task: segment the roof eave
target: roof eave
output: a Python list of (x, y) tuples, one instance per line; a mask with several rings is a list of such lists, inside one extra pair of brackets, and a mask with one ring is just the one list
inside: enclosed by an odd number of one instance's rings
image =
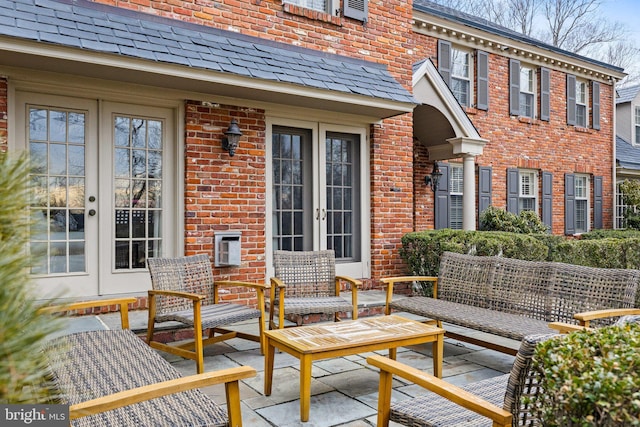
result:
[(345, 93), (333, 90), (316, 88), (290, 83), (279, 82), (258, 78), (237, 75), (229, 72), (210, 70), (182, 65), (147, 60), (125, 56), (8, 37), (0, 37), (0, 65), (91, 77), (159, 87), (213, 95), (217, 96), (301, 107), (308, 107), (334, 112), (354, 114), (378, 120), (411, 112), (416, 104), (402, 100), (394, 100), (369, 96)]

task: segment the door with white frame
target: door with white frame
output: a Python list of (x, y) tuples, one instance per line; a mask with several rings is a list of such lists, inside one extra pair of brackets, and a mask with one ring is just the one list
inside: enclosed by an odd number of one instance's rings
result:
[(34, 189), (31, 210), (36, 220), (31, 235), (29, 250), (35, 257), (31, 270), (40, 296), (74, 297), (144, 292), (151, 286), (146, 268), (146, 258), (163, 254), (173, 243), (172, 227), (176, 222), (173, 166), (166, 160), (174, 157), (173, 109), (124, 104), (19, 91), (16, 95), (17, 125), (16, 143), (28, 152), (30, 160), (30, 178)]
[[(358, 278), (369, 278), (370, 264), (370, 225), (368, 187), (369, 189), (367, 134), (364, 128), (295, 121), (269, 123), (268, 150), (270, 158), (268, 162), (268, 187), (272, 189), (268, 204), (271, 213), (268, 219), (270, 250), (310, 250), (331, 249), (335, 251), (337, 273)], [(272, 262), (268, 262), (268, 275), (273, 273)]]

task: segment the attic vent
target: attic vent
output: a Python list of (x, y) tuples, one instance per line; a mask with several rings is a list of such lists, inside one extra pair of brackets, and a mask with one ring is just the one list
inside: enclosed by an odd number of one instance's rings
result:
[(368, 0), (344, 0), (344, 16), (346, 17), (355, 19), (360, 21), (367, 22), (368, 8)]

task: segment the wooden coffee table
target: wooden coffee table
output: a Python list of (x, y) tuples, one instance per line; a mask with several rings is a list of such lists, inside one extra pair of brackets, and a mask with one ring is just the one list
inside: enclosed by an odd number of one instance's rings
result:
[(310, 406), (312, 361), (316, 360), (332, 358), (385, 349), (389, 349), (389, 357), (395, 359), (397, 347), (433, 342), (433, 363), (434, 375), (441, 378), (442, 374), (443, 344), (444, 329), (393, 315), (377, 317), (371, 317), (354, 320), (265, 331), (266, 345), (264, 387), (264, 395), (271, 395), (275, 347), (300, 359), (300, 421), (308, 421)]

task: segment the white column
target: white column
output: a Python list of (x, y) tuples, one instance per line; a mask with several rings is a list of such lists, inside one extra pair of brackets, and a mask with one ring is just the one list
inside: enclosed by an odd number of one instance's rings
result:
[(476, 230), (476, 190), (477, 186), (475, 178), (475, 156), (473, 155), (467, 154), (463, 156), (463, 230)]

